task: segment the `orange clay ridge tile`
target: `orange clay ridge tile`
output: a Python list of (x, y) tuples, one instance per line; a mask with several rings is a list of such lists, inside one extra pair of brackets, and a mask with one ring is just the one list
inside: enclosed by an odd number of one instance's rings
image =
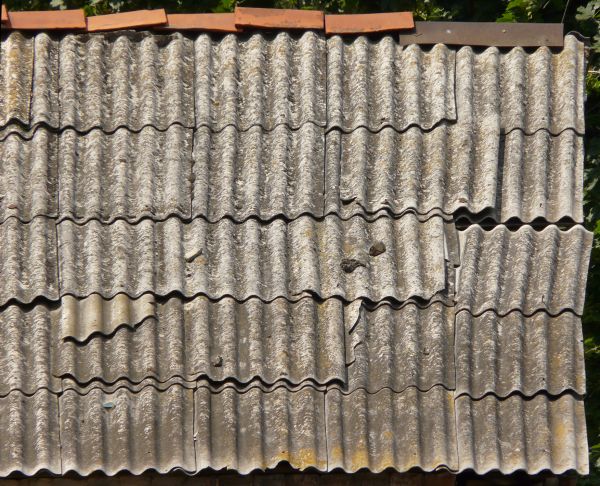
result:
[(8, 16), (6, 8), (4, 4), (2, 4), (1, 7), (1, 23), (3, 24), (7, 22), (8, 20)]
[(235, 15), (232, 13), (202, 13), (200, 14), (167, 14), (167, 24), (163, 26), (158, 27), (159, 29), (178, 30), (194, 30), (232, 33), (243, 31), (235, 26)]
[(53, 30), (64, 29), (68, 30), (75, 29), (86, 29), (86, 20), (82, 9), (76, 10), (42, 11), (8, 12), (8, 25), (11, 29), (18, 30)]
[(167, 24), (167, 17), (164, 9), (158, 9), (156, 10), (143, 10), (121, 13), (97, 16), (92, 16), (87, 18), (87, 30), (91, 32), (123, 29), (132, 28), (149, 27), (163, 25)]
[(397, 12), (395, 13), (387, 13), (343, 15), (325, 15), (325, 28), (326, 34), (360, 34), (384, 32), (411, 29), (415, 27), (412, 12)]
[(241, 27), (274, 29), (311, 29), (324, 30), (324, 13), (320, 11), (280, 9), (240, 7), (236, 7), (235, 12), (235, 22), (236, 26)]

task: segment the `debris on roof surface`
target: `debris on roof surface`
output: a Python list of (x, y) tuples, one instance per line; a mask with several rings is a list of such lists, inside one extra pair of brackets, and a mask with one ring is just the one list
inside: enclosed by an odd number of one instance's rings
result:
[[(56, 12), (42, 23), (36, 14), (9, 12), (0, 47), (0, 429), (0, 475), (79, 474), (227, 470), (244, 474), (288, 463), (295, 471), (438, 471), (587, 473), (588, 468), (583, 403), (585, 388), (581, 318), (592, 235), (582, 227), (584, 44), (552, 27), (532, 29), (531, 36), (512, 26), (513, 44), (486, 37), (483, 41), (461, 24), (431, 49), (404, 43), (413, 32), (411, 15), (335, 18), (312, 12), (294, 18), (288, 13), (239, 8), (235, 14), (166, 14), (160, 11), (85, 19), (81, 11)], [(436, 27), (418, 23), (430, 43)], [(68, 32), (42, 32), (67, 25)]]

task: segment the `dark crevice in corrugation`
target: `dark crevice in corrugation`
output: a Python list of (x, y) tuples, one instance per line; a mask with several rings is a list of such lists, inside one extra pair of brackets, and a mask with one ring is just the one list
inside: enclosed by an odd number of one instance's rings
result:
[(568, 308), (564, 308), (560, 310), (560, 312), (554, 314), (550, 312), (546, 309), (537, 309), (533, 312), (529, 313), (525, 313), (520, 309), (512, 309), (505, 313), (498, 313), (497, 310), (492, 308), (484, 310), (478, 313), (473, 313), (470, 309), (466, 308), (457, 309), (456, 316), (463, 312), (468, 313), (470, 316), (475, 318), (487, 313), (493, 313), (497, 317), (502, 318), (514, 313), (518, 313), (524, 317), (531, 317), (543, 313), (551, 317), (557, 317), (565, 313), (569, 313), (576, 317), (582, 317), (578, 314), (572, 309)]
[(473, 402), (478, 402), (488, 397), (493, 397), (502, 402), (513, 397), (519, 397), (525, 401), (530, 401), (539, 396), (544, 396), (551, 401), (555, 401), (566, 395), (572, 396), (579, 400), (583, 400), (586, 396), (586, 394), (581, 394), (570, 388), (566, 388), (559, 393), (551, 393), (547, 390), (541, 389), (531, 394), (527, 394), (520, 390), (512, 390), (510, 393), (502, 395), (492, 391), (488, 391), (480, 396), (474, 396), (466, 392), (463, 392), (455, 394), (455, 400), (461, 397), (468, 397)]
[(117, 326), (109, 333), (101, 331), (95, 331), (89, 334), (85, 339), (81, 340), (74, 336), (66, 336), (61, 339), (65, 342), (70, 342), (74, 344), (78, 347), (85, 347), (93, 339), (102, 339), (109, 340), (113, 338), (117, 332), (127, 327), (131, 332), (135, 332), (136, 329), (151, 319), (155, 319), (155, 316), (146, 316), (141, 320), (133, 324), (126, 322), (121, 323)]
[(502, 130), (501, 138), (505, 138), (509, 134), (513, 132), (520, 132), (526, 136), (532, 136), (536, 134), (541, 132), (545, 132), (552, 137), (555, 138), (566, 132), (571, 132), (581, 137), (585, 137), (585, 133), (578, 131), (576, 127), (566, 127), (558, 131), (553, 131), (547, 128), (543, 127), (537, 129), (532, 131), (528, 131), (521, 127), (514, 127), (506, 131)]
[(455, 125), (459, 122), (457, 118), (442, 118), (428, 126), (423, 126), (418, 123), (410, 123), (400, 129), (394, 126), (392, 122), (386, 123), (379, 126), (375, 129), (365, 124), (359, 124), (351, 128), (347, 128), (337, 125), (328, 125), (325, 130), (325, 134), (336, 131), (345, 134), (349, 134), (359, 129), (364, 129), (373, 134), (377, 134), (386, 129), (393, 129), (396, 133), (401, 134), (406, 132), (413, 128), (418, 128), (421, 132), (426, 133), (431, 132), (440, 126), (446, 125), (447, 126)]
[(511, 218), (505, 222), (500, 223), (492, 219), (487, 218), (478, 222), (463, 218), (457, 219), (456, 224), (457, 230), (464, 231), (473, 226), (477, 226), (486, 232), (490, 232), (499, 227), (504, 227), (511, 232), (515, 232), (524, 227), (528, 227), (537, 232), (541, 232), (549, 227), (556, 227), (563, 232), (578, 227), (586, 228), (583, 223), (575, 221), (569, 217), (564, 217), (555, 222), (549, 221), (542, 217), (539, 217), (530, 222), (524, 222), (516, 218)]

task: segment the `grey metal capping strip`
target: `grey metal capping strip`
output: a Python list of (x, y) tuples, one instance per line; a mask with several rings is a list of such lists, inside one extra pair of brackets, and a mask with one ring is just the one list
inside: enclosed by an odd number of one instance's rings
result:
[(415, 29), (409, 33), (399, 33), (399, 40), (401, 45), (418, 44), (437, 44), (508, 47), (535, 47), (540, 46), (563, 47), (563, 33), (564, 25), (560, 23), (506, 23), (484, 22), (415, 22)]

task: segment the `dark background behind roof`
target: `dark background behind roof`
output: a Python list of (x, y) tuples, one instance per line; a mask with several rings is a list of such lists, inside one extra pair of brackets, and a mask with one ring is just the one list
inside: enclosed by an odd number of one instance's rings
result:
[(168, 13), (181, 12), (230, 12), (238, 5), (245, 6), (283, 8), (317, 9), (332, 13), (360, 13), (369, 12), (412, 11), (416, 20), (498, 21), (509, 22), (565, 22), (565, 32), (575, 30), (591, 38), (591, 45), (587, 77), (586, 134), (585, 208), (586, 214), (586, 226), (596, 234), (595, 243), (590, 264), (584, 324), (588, 393), (586, 408), (590, 449), (591, 475), (579, 484), (600, 484), (600, 37), (597, 32), (600, 21), (600, 0), (488, 0), (484, 2), (473, 0), (238, 0), (6, 0), (5, 5), (10, 10), (40, 10), (74, 8), (84, 8), (87, 15), (103, 14), (150, 8), (164, 8)]

